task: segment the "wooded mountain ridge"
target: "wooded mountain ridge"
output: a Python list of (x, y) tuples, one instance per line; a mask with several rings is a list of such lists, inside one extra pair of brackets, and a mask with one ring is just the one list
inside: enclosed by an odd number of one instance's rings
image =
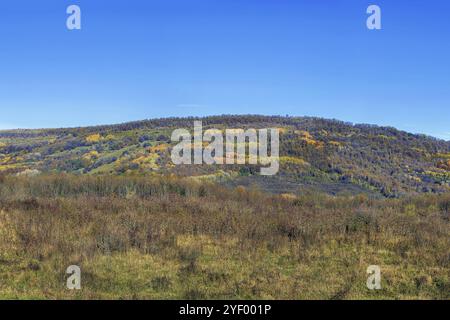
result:
[[(0, 173), (25, 175), (52, 172), (91, 175), (113, 174), (118, 175), (170, 175), (187, 176), (197, 179), (213, 180), (226, 185), (253, 187), (276, 193), (297, 194), (307, 192), (324, 192), (330, 194), (355, 194), (362, 193), (379, 197), (397, 197), (408, 194), (450, 192), (450, 142), (419, 134), (413, 134), (392, 128), (311, 117), (244, 115), (223, 115), (206, 117), (166, 118), (138, 121), (120, 124), (73, 128), (18, 130), (0, 130)], [(175, 143), (170, 140), (171, 132), (178, 128), (192, 129), (194, 120), (201, 120), (205, 130), (209, 128), (225, 129), (230, 128), (280, 128), (280, 172), (274, 177), (263, 177), (257, 174), (257, 165), (191, 165), (175, 166), (171, 163), (170, 152)]]

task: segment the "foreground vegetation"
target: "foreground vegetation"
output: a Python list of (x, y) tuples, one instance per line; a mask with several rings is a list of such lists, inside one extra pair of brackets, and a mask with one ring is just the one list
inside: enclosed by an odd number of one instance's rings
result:
[[(399, 199), (370, 199), (366, 196), (333, 197), (316, 193), (300, 195), (273, 195), (241, 187), (231, 189), (189, 178), (159, 177), (148, 178), (109, 176), (74, 176), (61, 175), (29, 177), (0, 177), (0, 298), (7, 299), (89, 299), (93, 298), (154, 299), (222, 299), (450, 299), (450, 230), (449, 226), (450, 194), (425, 195)], [(70, 265), (79, 265), (82, 271), (82, 290), (67, 291), (65, 269)], [(382, 273), (382, 290), (369, 291), (366, 286), (366, 268), (370, 265), (380, 265)]]

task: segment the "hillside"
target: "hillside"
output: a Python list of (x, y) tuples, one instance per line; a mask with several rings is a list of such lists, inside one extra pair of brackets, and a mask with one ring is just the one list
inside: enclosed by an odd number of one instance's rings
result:
[(192, 131), (194, 118), (173, 118), (149, 120), (113, 125), (80, 128), (0, 131), (0, 171), (2, 175), (64, 172), (82, 175), (176, 175), (216, 181), (226, 185), (235, 185), (253, 186), (270, 192), (299, 194), (308, 191), (318, 191), (333, 194), (353, 194), (364, 193), (379, 197), (396, 197), (409, 194), (426, 193), (441, 193), (450, 191), (450, 142), (421, 135), (412, 134), (389, 127), (347, 123), (342, 121), (306, 117), (248, 116), (218, 116), (202, 118), (204, 130), (211, 128), (280, 128), (280, 171), (275, 177), (261, 177), (255, 165), (192, 165), (174, 166), (171, 161), (170, 151), (174, 144), (170, 140), (171, 132), (177, 128), (186, 128)]
[[(393, 129), (314, 118), (246, 116), (219, 116), (202, 119), (204, 128), (280, 128), (280, 170), (276, 176), (261, 176), (257, 165), (173, 165), (170, 155), (174, 144), (170, 140), (172, 130), (180, 128), (193, 129), (194, 118), (150, 120), (109, 126), (63, 129), (2, 131), (0, 138), (0, 299), (342, 299), (449, 299), (450, 233), (450, 143)], [(76, 265), (82, 272), (80, 290), (67, 290), (67, 267)], [(381, 290), (370, 290), (367, 286), (367, 268), (374, 265), (381, 269)]]

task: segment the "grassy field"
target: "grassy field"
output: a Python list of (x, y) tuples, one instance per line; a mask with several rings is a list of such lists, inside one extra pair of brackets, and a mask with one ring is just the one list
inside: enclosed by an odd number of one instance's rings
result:
[[(425, 195), (412, 198), (374, 200), (365, 196), (333, 197), (319, 194), (291, 195), (271, 195), (241, 187), (232, 189), (190, 179), (54, 175), (34, 177), (2, 177), (0, 183), (0, 298), (5, 299), (246, 299), (450, 299), (450, 195)], [(82, 270), (82, 290), (66, 289), (66, 267), (77, 264)], [(368, 290), (366, 286), (368, 265), (379, 265), (382, 273), (382, 290)]]

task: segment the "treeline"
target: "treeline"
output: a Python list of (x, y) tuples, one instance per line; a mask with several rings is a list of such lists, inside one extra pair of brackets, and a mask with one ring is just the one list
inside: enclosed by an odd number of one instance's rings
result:
[(119, 124), (84, 127), (64, 128), (59, 129), (7, 130), (0, 131), (0, 137), (11, 138), (26, 138), (35, 137), (41, 135), (60, 135), (75, 134), (79, 133), (84, 134), (103, 132), (125, 131), (138, 129), (177, 128), (188, 127), (193, 127), (193, 121), (200, 120), (207, 126), (222, 125), (231, 128), (237, 128), (251, 126), (258, 127), (267, 125), (292, 126), (309, 130), (316, 130), (331, 129), (336, 132), (347, 132), (351, 129), (356, 132), (377, 134), (386, 134), (390, 136), (398, 136), (403, 137), (406, 141), (410, 139), (425, 140), (429, 140), (435, 143), (442, 143), (442, 146), (450, 147), (450, 145), (444, 141), (422, 134), (414, 134), (399, 130), (392, 127), (387, 127), (370, 124), (356, 124), (334, 119), (327, 119), (316, 117), (271, 116), (255, 115), (217, 115), (219, 116), (195, 117), (173, 117), (136, 121)]

